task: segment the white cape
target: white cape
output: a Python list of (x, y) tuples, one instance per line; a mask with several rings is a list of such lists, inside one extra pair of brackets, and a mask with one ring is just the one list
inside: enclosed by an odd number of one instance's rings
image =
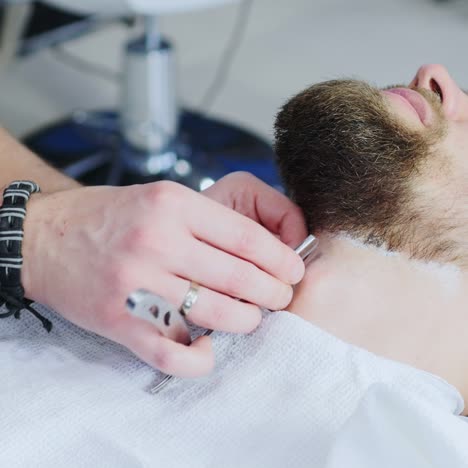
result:
[(64, 467), (71, 468), (97, 466), (101, 468), (172, 467), (268, 467), (385, 468), (468, 467), (468, 425), (460, 414), (464, 404), (457, 391), (447, 383), (427, 373), (379, 357), (341, 341), (287, 312), (268, 314), (255, 332), (247, 336), (218, 333), (213, 334), (217, 363), (216, 370), (208, 377), (192, 380), (174, 379), (160, 394), (152, 395), (146, 389), (163, 376), (140, 361), (123, 347), (74, 326), (53, 312), (36, 306), (55, 323), (49, 336), (34, 318), (24, 311), (21, 320), (11, 318), (0, 320), (0, 467)]

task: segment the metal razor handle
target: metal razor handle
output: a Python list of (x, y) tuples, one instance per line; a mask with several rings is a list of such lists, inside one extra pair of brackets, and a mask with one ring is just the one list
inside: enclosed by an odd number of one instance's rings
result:
[(311, 259), (312, 255), (318, 246), (319, 242), (317, 238), (313, 235), (309, 235), (295, 250), (295, 251), (301, 258), (304, 262)]
[(129, 296), (126, 302), (127, 308), (131, 314), (139, 318), (146, 320), (156, 326), (162, 335), (175, 341), (187, 345), (191, 343), (191, 338), (188, 326), (178, 309), (161, 297), (144, 289), (138, 289)]

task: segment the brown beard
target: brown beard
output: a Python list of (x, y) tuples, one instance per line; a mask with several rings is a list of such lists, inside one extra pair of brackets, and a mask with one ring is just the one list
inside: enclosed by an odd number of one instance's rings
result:
[(447, 233), (453, 226), (443, 225), (432, 218), (430, 208), (417, 194), (418, 182), (438, 158), (434, 147), (443, 139), (446, 126), (440, 104), (434, 94), (428, 90), (417, 89), (429, 102), (437, 118), (431, 127), (423, 130), (413, 130), (391, 114), (381, 93), (364, 82), (353, 80), (334, 80), (313, 85), (287, 102), (278, 113), (275, 125), (275, 147), (278, 162), (285, 186), (289, 194), (303, 210), (310, 232), (326, 231), (331, 233), (346, 232), (369, 243), (383, 245), (392, 250), (405, 251), (412, 257), (425, 259), (452, 260), (456, 250)]

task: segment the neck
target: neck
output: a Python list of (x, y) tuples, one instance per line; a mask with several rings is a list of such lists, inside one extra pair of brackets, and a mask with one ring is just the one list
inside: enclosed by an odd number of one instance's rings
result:
[(330, 236), (325, 234), (320, 237), (319, 251), (314, 261), (308, 265), (304, 279), (296, 288), (294, 298), (288, 310), (311, 322), (341, 339), (387, 358), (402, 362), (432, 373), (441, 377), (457, 388), (468, 402), (468, 323), (468, 270), (448, 264), (428, 263), (412, 260), (403, 254), (391, 253), (382, 249), (369, 247), (343, 236)]

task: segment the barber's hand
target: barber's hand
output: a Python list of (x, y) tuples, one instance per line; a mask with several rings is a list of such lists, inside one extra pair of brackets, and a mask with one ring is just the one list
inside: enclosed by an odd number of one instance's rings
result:
[(264, 226), (268, 231), (276, 235), (286, 244), (295, 249), (308, 235), (301, 210), (285, 196), (247, 172), (235, 172), (224, 177), (211, 187), (202, 192), (203, 194)]
[[(192, 280), (201, 285), (198, 300), (190, 312), (189, 319), (198, 325), (211, 329), (243, 333), (252, 331), (260, 322), (261, 314), (256, 304), (272, 309), (280, 309), (287, 306), (292, 296), (291, 284), (297, 283), (304, 274), (303, 263), (293, 251), (272, 234), (278, 235), (292, 245), (298, 244), (306, 235), (300, 212), (287, 198), (246, 174), (234, 174), (220, 181), (202, 195), (171, 181), (125, 187), (86, 187), (50, 194), (37, 194), (30, 199), (24, 228), (22, 280), (26, 296), (51, 307), (76, 324), (124, 345), (149, 364), (166, 373), (188, 377), (206, 374), (212, 369), (214, 362), (210, 337), (200, 337), (188, 347), (163, 337), (153, 325), (130, 315), (124, 306), (128, 295), (138, 288), (145, 288), (162, 296), (175, 305), (180, 306)], [(252, 220), (212, 200), (209, 196), (253, 218)], [(262, 222), (268, 229), (255, 222)]]

